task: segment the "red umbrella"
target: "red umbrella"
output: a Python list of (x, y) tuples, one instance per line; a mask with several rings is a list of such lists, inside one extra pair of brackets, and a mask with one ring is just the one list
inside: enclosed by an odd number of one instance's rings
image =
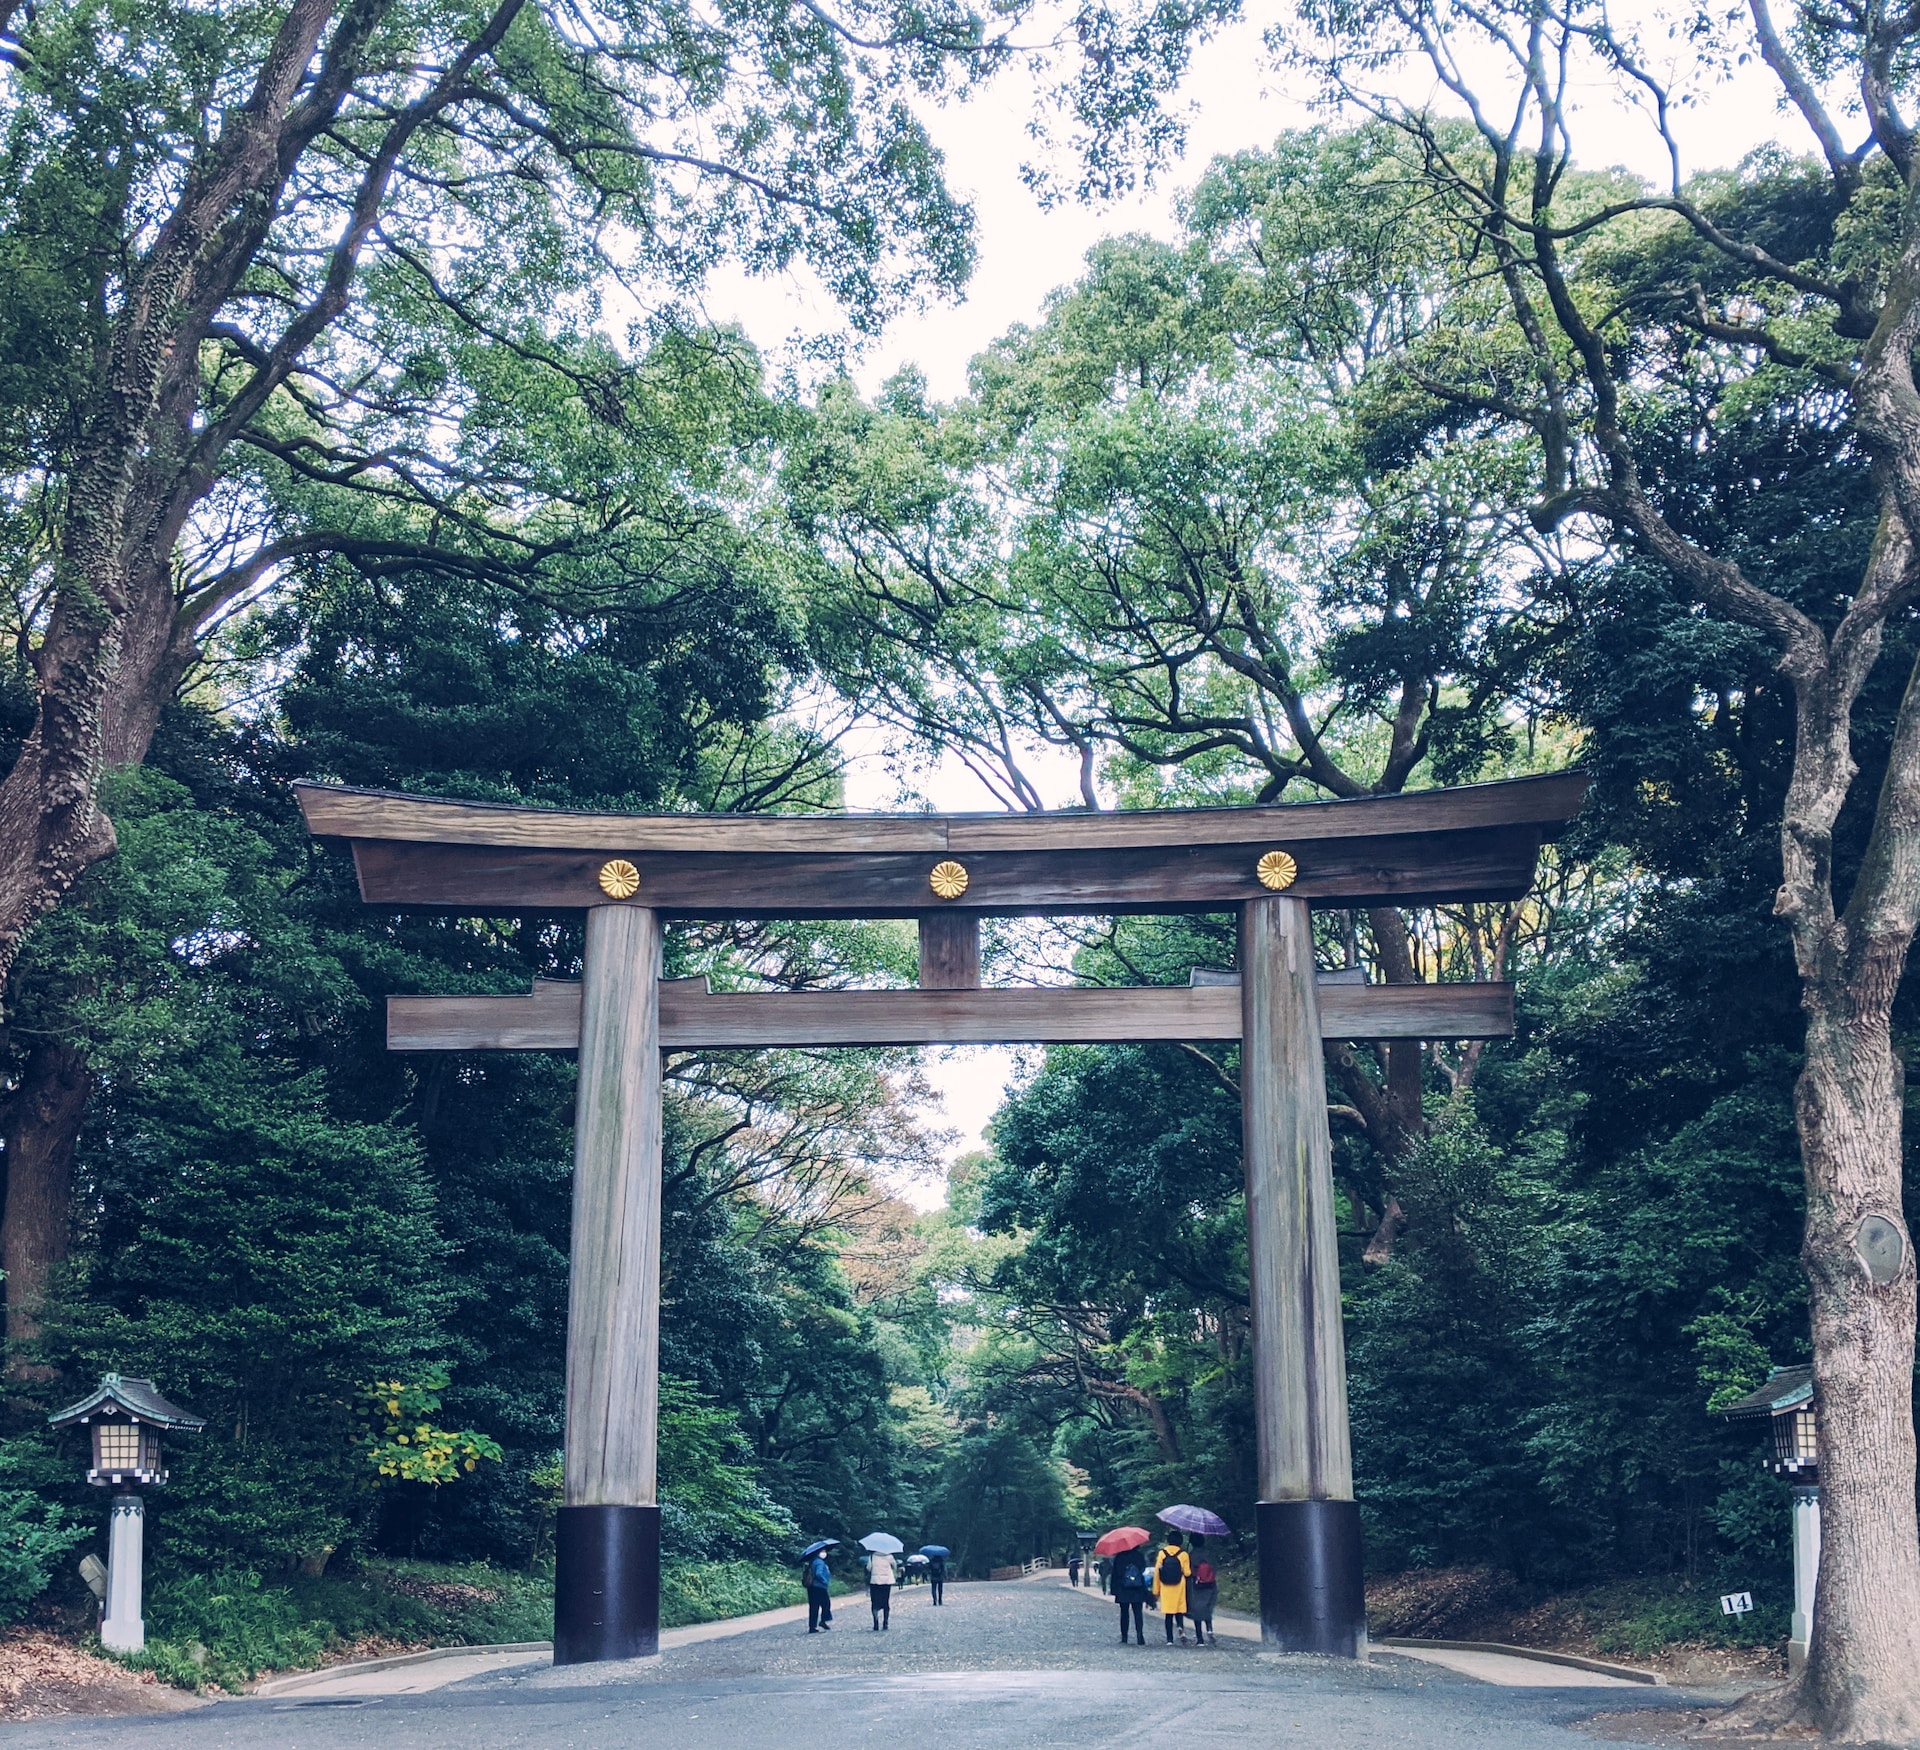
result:
[(1093, 1553), (1097, 1556), (1110, 1556), (1145, 1545), (1151, 1540), (1151, 1534), (1147, 1530), (1137, 1527), (1128, 1526), (1113, 1529), (1102, 1536), (1093, 1546)]

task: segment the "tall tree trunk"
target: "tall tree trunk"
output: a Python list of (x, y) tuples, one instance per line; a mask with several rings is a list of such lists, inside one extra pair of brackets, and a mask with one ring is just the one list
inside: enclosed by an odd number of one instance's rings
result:
[[(1831, 829), (1854, 777), (1849, 728), (1854, 687), (1802, 683), (1794, 777), (1783, 822), (1783, 882), (1776, 908), (1791, 925), (1807, 1021), (1805, 1055), (1795, 1099), (1808, 1205), (1802, 1255), (1808, 1281), (1820, 1442), (1822, 1549), (1809, 1661), (1793, 1703), (1839, 1742), (1920, 1743), (1920, 1526), (1916, 1522), (1912, 1381), (1916, 1322), (1916, 1264), (1903, 1210), (1903, 1066), (1892, 1040), (1891, 1014), (1912, 938), (1920, 877), (1920, 668), (1909, 673), (1866, 854), (1849, 905), (1836, 916), (1831, 895)], [(1898, 1257), (1862, 1245), (1862, 1225), (1877, 1217), (1899, 1236)]]
[[(384, 9), (379, 0), (361, 0), (316, 70), (314, 58), (335, 0), (291, 0), (259, 66), (250, 97), (225, 112), (223, 124), (183, 165), (173, 205), (157, 223), (146, 251), (127, 262), (121, 302), (103, 342), (71, 454), (62, 467), (64, 507), (47, 632), (32, 654), (38, 693), (36, 719), (15, 764), (0, 783), (0, 979), (11, 968), (26, 933), (114, 843), (111, 825), (97, 805), (98, 781), (105, 765), (143, 757), (147, 739), (194, 647), (196, 620), (176, 598), (170, 569), (177, 536), (218, 475), (219, 453), (346, 301), (344, 279), (302, 310), (236, 404), (210, 425), (198, 425), (201, 344), (255, 257), (299, 156), (337, 112)], [(348, 279), (373, 216), (356, 210), (356, 220), (334, 252)], [(361, 188), (376, 210), (393, 165), (383, 152)], [(478, 45), (453, 58), (462, 74)]]
[(1889, 1280), (1876, 1282), (1857, 1244), (1862, 1222), (1879, 1215), (1901, 1231), (1901, 1066), (1891, 1044), (1888, 999), (1857, 1008), (1846, 992), (1809, 991), (1807, 1051), (1795, 1098), (1809, 1198), (1802, 1258), (1809, 1282), (1820, 1441), (1823, 1543), (1806, 1689), (1829, 1734), (1844, 1741), (1912, 1742), (1920, 1738), (1920, 1613), (1920, 1524), (1916, 1524), (1912, 1376), (1916, 1315), (1914, 1258), (1908, 1241)]
[[(0, 841), (13, 847), (0, 865), (0, 947), (16, 946), (35, 916), (64, 894), (84, 870), (114, 849), (113, 825), (94, 805), (92, 787), (102, 767), (144, 763), (159, 721), (194, 658), (192, 638), (176, 635), (167, 553), (135, 573), (133, 599), (122, 634), (110, 642), (120, 654), (115, 688), (99, 701), (90, 756), (77, 767), (68, 761), (64, 805), (50, 805), (50, 774), (61, 766), (47, 758), (38, 727), (0, 789)], [(84, 1059), (74, 1047), (48, 1040), (31, 1049), (22, 1082), (0, 1120), (7, 1169), (4, 1214), (0, 1214), (0, 1261), (5, 1267), (6, 1336), (15, 1346), (38, 1335), (40, 1306), (49, 1270), (69, 1253), (73, 1161), (87, 1106), (88, 1082)], [(75, 773), (89, 773), (85, 788), (75, 788)], [(33, 1375), (15, 1360), (15, 1377)], [(43, 700), (43, 723), (51, 712)]]
[[(88, 1104), (89, 1082), (85, 1060), (76, 1047), (51, 1039), (31, 1048), (22, 1080), (0, 1115), (0, 1143), (4, 1144), (6, 1179), (4, 1218), (0, 1223), (0, 1262), (5, 1268), (6, 1337), (12, 1346), (37, 1338), (50, 1271), (69, 1256), (74, 1159)], [(16, 1356), (12, 1369), (17, 1377), (40, 1377), (39, 1370), (23, 1369)]]

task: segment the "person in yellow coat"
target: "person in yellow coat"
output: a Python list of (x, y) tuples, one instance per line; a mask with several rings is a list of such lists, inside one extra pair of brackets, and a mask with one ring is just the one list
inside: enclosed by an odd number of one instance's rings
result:
[(1185, 1618), (1188, 1582), (1192, 1572), (1190, 1559), (1184, 1547), (1181, 1533), (1171, 1531), (1155, 1557), (1152, 1584), (1165, 1625), (1166, 1641), (1172, 1644), (1177, 1626), (1181, 1645), (1187, 1642)]

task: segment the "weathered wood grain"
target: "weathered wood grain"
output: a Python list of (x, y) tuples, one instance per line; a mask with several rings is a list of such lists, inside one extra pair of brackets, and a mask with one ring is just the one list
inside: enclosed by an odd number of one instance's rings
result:
[(387, 999), (387, 1045), (390, 1050), (416, 1051), (489, 1049), (519, 1051), (576, 1049), (580, 1041), (582, 986), (574, 982), (535, 980), (529, 996), (392, 996)]
[[(617, 847), (640, 871), (640, 888), (633, 901), (677, 918), (917, 916), (929, 909), (931, 853), (857, 855), (651, 852), (629, 845)], [(979, 916), (1226, 909), (1264, 893), (1255, 873), (1259, 845), (1196, 844), (1176, 847), (968, 853), (966, 909)], [(1532, 884), (1541, 828), (1524, 825), (1451, 832), (1282, 842), (1300, 864), (1292, 895), (1326, 904), (1421, 903), (1521, 897)], [(363, 899), (383, 906), (486, 914), (577, 909), (605, 901), (597, 883), (603, 852), (355, 840), (354, 849)]]
[(347, 838), (557, 849), (823, 853), (1072, 850), (1259, 844), (1525, 825), (1554, 829), (1578, 811), (1588, 780), (1581, 774), (1559, 774), (1386, 797), (1244, 808), (966, 815), (829, 815), (815, 816), (664, 815), (632, 816), (517, 808), (300, 783), (297, 794), (311, 832)]
[(946, 835), (943, 817), (910, 815), (840, 815), (794, 816), (703, 814), (628, 815), (520, 808), (302, 783), (295, 787), (309, 830), (319, 836), (527, 849), (573, 848), (626, 853), (638, 850), (835, 853), (945, 851)]
[(1352, 1500), (1352, 1471), (1329, 1126), (1326, 1112), (1320, 998), (1332, 992), (1315, 986), (1309, 907), (1297, 899), (1255, 899), (1243, 908), (1240, 936), (1242, 1027), (1241, 1070), (1259, 1500)]
[[(675, 980), (660, 986), (660, 1042), (663, 1049), (767, 1048), (776, 1046), (1233, 1040), (1241, 1035), (1240, 989), (1234, 984), (1111, 990), (1032, 989), (709, 994), (703, 980)], [(569, 1050), (580, 1038), (580, 985), (540, 981), (530, 997), (393, 997), (388, 999), (388, 1046), (396, 1050)], [(1323, 985), (1318, 992), (1323, 1038), (1489, 1038), (1510, 1036), (1513, 1028), (1513, 986), (1489, 983), (1404, 986)]]
[(978, 913), (951, 909), (921, 914), (918, 924), (920, 988), (929, 990), (978, 989), (980, 985), (980, 922)]
[(578, 998), (580, 1057), (577, 1097), (567, 1350), (564, 1482), (566, 1505), (651, 1505), (656, 1497), (662, 1116), (658, 994), (661, 929), (658, 915), (643, 907), (601, 906), (588, 913), (584, 976)]
[(1232, 808), (948, 816), (947, 846), (954, 854), (1000, 850), (1133, 848), (1188, 843), (1260, 845), (1350, 837), (1373, 837), (1518, 825), (1557, 826), (1578, 812), (1589, 782), (1585, 774), (1569, 773), (1389, 796), (1328, 802)]

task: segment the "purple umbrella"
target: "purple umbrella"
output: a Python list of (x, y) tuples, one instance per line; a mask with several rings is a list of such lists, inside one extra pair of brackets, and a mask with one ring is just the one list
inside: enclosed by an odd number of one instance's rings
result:
[(1187, 1504), (1176, 1504), (1160, 1511), (1156, 1516), (1160, 1521), (1188, 1533), (1206, 1536), (1230, 1536), (1230, 1529), (1221, 1518), (1207, 1510)]

